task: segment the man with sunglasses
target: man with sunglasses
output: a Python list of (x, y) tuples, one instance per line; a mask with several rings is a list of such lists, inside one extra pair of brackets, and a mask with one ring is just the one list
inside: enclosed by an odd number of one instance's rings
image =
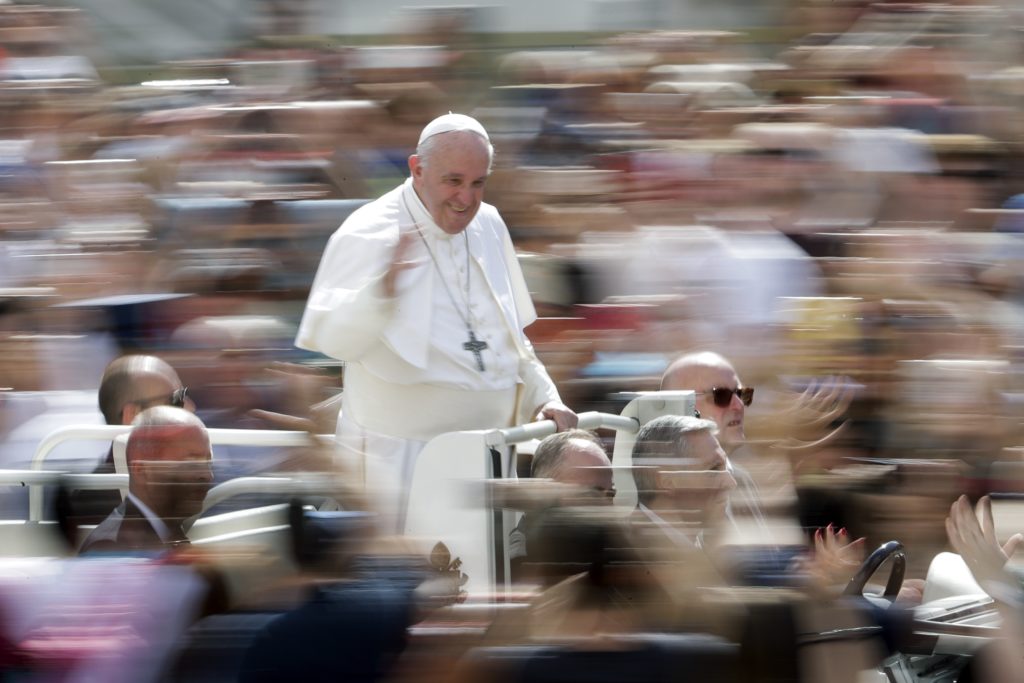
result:
[[(174, 369), (160, 358), (150, 355), (126, 355), (116, 359), (107, 366), (101, 379), (98, 395), (99, 408), (107, 425), (129, 425), (142, 411), (159, 406), (169, 406), (194, 412), (195, 406)], [(73, 543), (77, 526), (99, 524), (121, 501), (120, 491), (115, 490), (86, 490), (62, 493), (58, 500), (58, 515), (64, 525), (64, 531)], [(115, 472), (112, 447), (102, 462), (94, 469), (92, 473), (111, 473)]]
[[(745, 408), (752, 404), (754, 389), (743, 386), (733, 366), (723, 357), (716, 353), (705, 351), (683, 355), (672, 362), (662, 376), (661, 390), (693, 390), (696, 394), (696, 409), (702, 418), (713, 421), (718, 426), (717, 439), (727, 456), (731, 456), (746, 440), (744, 428)], [(727, 458), (726, 467), (735, 479), (736, 486), (731, 496), (733, 507), (744, 509), (757, 527), (762, 530), (767, 528), (760, 504), (760, 494), (755, 481), (746, 470)]]
[(692, 390), (696, 392), (696, 408), (702, 417), (714, 421), (718, 426), (718, 440), (727, 453), (732, 453), (745, 442), (744, 422), (745, 408), (752, 404), (754, 389), (749, 387), (743, 387), (734, 368), (724, 357), (712, 352), (700, 352), (683, 356), (675, 360), (664, 372), (661, 385), (662, 390)]
[[(661, 388), (665, 390), (693, 390), (696, 394), (696, 407), (702, 417), (712, 420), (718, 425), (718, 440), (725, 452), (731, 456), (743, 445), (746, 439), (744, 428), (745, 409), (751, 405), (753, 398), (753, 388), (743, 386), (733, 366), (719, 354), (705, 351), (685, 355), (672, 362), (663, 374)], [(850, 542), (844, 529), (835, 530), (831, 524), (815, 534), (813, 554), (799, 564), (800, 569), (809, 574), (820, 578), (821, 583), (833, 582), (836, 576), (852, 575), (863, 553), (864, 538)], [(736, 487), (731, 493), (729, 504), (731, 511), (744, 510), (757, 530), (759, 538), (767, 538), (768, 526), (761, 509), (761, 496), (755, 481), (746, 470), (727, 458), (726, 467), (735, 479)], [(785, 559), (788, 554), (778, 547), (769, 546), (767, 554)], [(772, 563), (781, 566), (780, 561)]]

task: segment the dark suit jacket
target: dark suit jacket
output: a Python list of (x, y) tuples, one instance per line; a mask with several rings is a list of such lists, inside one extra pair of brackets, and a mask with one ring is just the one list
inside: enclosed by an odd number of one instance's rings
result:
[[(123, 500), (118, 489), (102, 489), (100, 490), (73, 490), (63, 492), (63, 497), (59, 497), (57, 503), (57, 519), (62, 522), (69, 539), (74, 539), (78, 526), (88, 526), (100, 524)], [(103, 461), (96, 466), (92, 473), (97, 474), (115, 473), (112, 447)]]
[(413, 615), (413, 593), (386, 579), (358, 579), (317, 587), (306, 603), (268, 623), (257, 636), (244, 656), (239, 683), (273, 683), (289, 681), (326, 682), (343, 681), (369, 683), (384, 679), (405, 646), (407, 630)]
[[(80, 548), (79, 553), (111, 551), (159, 551), (167, 548), (171, 545), (163, 541), (150, 522), (130, 499), (126, 499), (111, 512), (87, 537)], [(179, 530), (179, 537), (174, 541), (185, 541), (184, 535)]]

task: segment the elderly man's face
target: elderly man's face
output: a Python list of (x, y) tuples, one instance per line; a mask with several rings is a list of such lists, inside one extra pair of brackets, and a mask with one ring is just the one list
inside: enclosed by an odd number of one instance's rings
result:
[(441, 134), (444, 139), (434, 148), (429, 158), (424, 160), (415, 155), (410, 157), (409, 162), (414, 188), (426, 208), (437, 225), (448, 234), (457, 234), (465, 230), (478, 211), (483, 198), (484, 187), (489, 173), (489, 157), (487, 144), (480, 136), (470, 132), (453, 132)]
[(595, 443), (580, 439), (573, 439), (561, 455), (563, 461), (555, 476), (557, 482), (578, 486), (584, 492), (588, 500), (600, 504), (611, 503), (615, 493), (611, 464), (603, 449)]
[(716, 366), (714, 367), (701, 367), (696, 370), (691, 387), (696, 393), (696, 407), (702, 417), (714, 421), (719, 427), (718, 440), (728, 451), (732, 451), (745, 441), (744, 421), (745, 407), (739, 397), (733, 392), (727, 406), (722, 407), (715, 404), (711, 390), (717, 388), (723, 388), (734, 390), (741, 386), (736, 372), (729, 366)]
[(683, 438), (689, 439), (689, 458), (680, 460), (679, 466), (663, 467), (659, 473), (659, 488), (668, 494), (680, 510), (691, 510), (704, 526), (718, 524), (724, 519), (730, 496), (736, 485), (736, 481), (728, 470), (726, 454), (713, 433), (705, 430), (692, 433)]
[(211, 465), (212, 456), (209, 440), (205, 430), (197, 427), (167, 427), (167, 437), (132, 472), (133, 477), (142, 476), (145, 480), (145, 502), (164, 520), (184, 520), (201, 512), (203, 502), (213, 480)]

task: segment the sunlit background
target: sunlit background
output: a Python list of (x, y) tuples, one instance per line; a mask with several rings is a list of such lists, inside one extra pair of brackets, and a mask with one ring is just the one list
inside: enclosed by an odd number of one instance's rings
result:
[[(176, 368), (208, 427), (277, 427), (252, 409), (303, 416), (342, 387), (341, 364), (294, 348), (295, 331), (326, 239), (354, 209), (400, 183), (422, 125), (446, 111), (472, 114), (488, 128), (497, 152), (486, 195), (508, 224), (541, 319), (527, 333), (573, 409), (619, 412), (622, 392), (656, 389), (668, 361), (683, 352), (710, 348), (729, 357), (758, 400), (747, 412), (748, 468), (760, 485), (766, 511), (789, 530), (830, 521), (875, 544), (897, 536), (910, 550), (910, 567), (922, 579), (931, 556), (947, 547), (943, 519), (958, 494), (1024, 493), (1024, 115), (1024, 12), (1016, 2), (881, 3), (853, 0), (527, 0), (461, 6), (382, 0), (87, 0), (78, 3), (0, 4), (0, 469), (27, 469), (41, 440), (59, 426), (102, 423), (94, 397), (104, 366), (122, 353), (156, 353)], [(842, 431), (817, 447), (807, 447), (837, 426), (778, 419), (794, 396), (828, 381), (850, 399)], [(228, 450), (214, 458), (217, 480), (278, 469), (286, 456), (267, 448), (255, 454)], [(6, 636), (48, 666), (69, 668), (84, 655), (53, 650), (14, 619)], [(57, 449), (47, 467), (88, 473), (108, 447), (88, 444)], [(25, 490), (11, 486), (0, 508), (12, 520), (25, 518)], [(1018, 528), (1009, 496), (996, 523), (1004, 537)], [(5, 569), (7, 585), (27, 580), (17, 569)], [(299, 386), (297, 367), (321, 380)], [(47, 609), (64, 593), (49, 587)], [(26, 554), (12, 545), (0, 551), (11, 558)]]

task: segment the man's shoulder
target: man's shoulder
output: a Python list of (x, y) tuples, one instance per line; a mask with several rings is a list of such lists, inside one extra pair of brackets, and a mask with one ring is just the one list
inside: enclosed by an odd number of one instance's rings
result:
[(141, 551), (158, 550), (164, 545), (158, 533), (137, 507), (131, 504), (131, 500), (125, 500), (116, 508), (87, 536), (78, 553), (114, 551)]
[(347, 217), (334, 234), (337, 235), (363, 237), (379, 237), (393, 232), (397, 240), (400, 217), (401, 205), (401, 185), (399, 187), (360, 207)]
[(118, 538), (125, 515), (125, 503), (123, 503), (113, 510), (87, 535), (80, 548), (79, 553), (108, 549), (116, 547)]

